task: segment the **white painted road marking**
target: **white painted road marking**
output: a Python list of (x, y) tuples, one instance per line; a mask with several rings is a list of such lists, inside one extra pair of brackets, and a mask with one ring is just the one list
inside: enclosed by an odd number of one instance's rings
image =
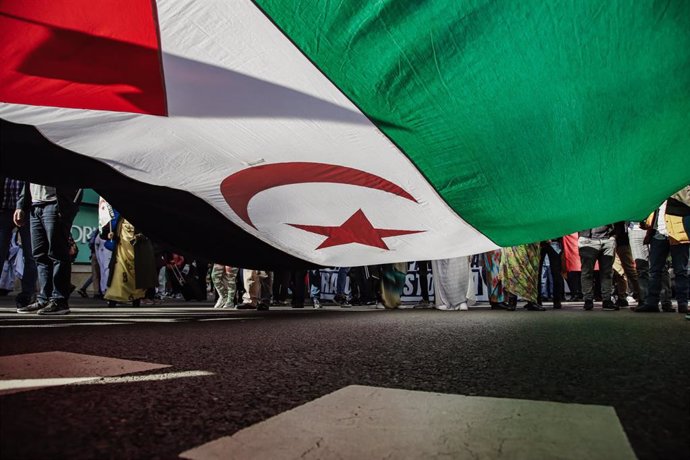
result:
[(170, 367), (170, 365), (160, 364), (65, 352), (55, 351), (51, 352), (6, 356), (0, 357), (0, 395), (30, 390), (43, 387), (76, 383), (107, 377), (118, 376)]
[(197, 460), (234, 458), (239, 459), (416, 459), (420, 458), (525, 459), (557, 458), (562, 459), (636, 459), (613, 407), (443, 394), (360, 386), (349, 386), (335, 392), (240, 431), (231, 436), (224, 437), (180, 454), (182, 458)]

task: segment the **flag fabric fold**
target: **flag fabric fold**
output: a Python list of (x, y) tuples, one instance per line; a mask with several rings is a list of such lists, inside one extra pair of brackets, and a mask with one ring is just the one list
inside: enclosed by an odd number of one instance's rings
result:
[(173, 229), (166, 239), (216, 259), (251, 266), (316, 264), (341, 266), (454, 257), (563, 235), (584, 228), (642, 216), (690, 180), (690, 9), (688, 2), (551, 2), (535, 4), (512, 2), (364, 2), (351, 0), (298, 5), (272, 0), (119, 2), (117, 8), (100, 8), (84, 0), (76, 16), (74, 3), (28, 0), (0, 6), (0, 55), (7, 64), (0, 71), (0, 117), (3, 121), (3, 171), (37, 181), (90, 183), (132, 221), (162, 236)]

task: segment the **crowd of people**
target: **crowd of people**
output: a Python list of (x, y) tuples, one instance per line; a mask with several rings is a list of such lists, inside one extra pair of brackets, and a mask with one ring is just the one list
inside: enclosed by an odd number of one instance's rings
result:
[[(0, 199), (0, 268), (7, 261), (11, 247), (20, 247), (22, 255), (21, 292), (16, 296), (17, 312), (56, 315), (69, 313), (69, 298), (73, 291), (86, 298), (88, 286), (93, 285), (94, 297), (107, 301), (108, 305), (154, 303), (168, 298), (206, 300), (208, 286), (216, 293), (214, 308), (268, 310), (271, 305), (290, 305), (295, 308), (322, 308), (321, 289), (322, 277), (319, 269), (268, 271), (235, 267), (196, 258), (156, 244), (124, 217), (107, 205), (108, 217), (91, 236), (89, 243), (92, 275), (77, 289), (70, 280), (75, 245), (69, 233), (81, 199), (81, 190), (46, 186), (3, 177)], [(554, 309), (560, 309), (566, 298), (566, 285), (570, 293), (569, 301), (582, 301), (584, 310), (592, 310), (598, 301), (602, 309), (615, 311), (627, 306), (637, 312), (677, 311), (688, 315), (690, 232), (690, 185), (663, 201), (645, 221), (615, 223), (585, 230), (551, 240), (494, 250), (477, 256), (491, 308), (515, 311), (520, 303), (527, 311), (545, 311), (544, 300), (548, 295)], [(406, 308), (401, 299), (407, 273), (407, 263), (354, 267), (337, 267), (337, 282), (334, 303), (341, 306), (370, 305), (380, 308)], [(476, 301), (470, 264), (472, 256), (447, 259), (417, 262), (421, 300), (414, 307), (465, 311)], [(430, 303), (429, 274), (433, 281), (434, 305)], [(672, 304), (675, 296), (677, 309)]]

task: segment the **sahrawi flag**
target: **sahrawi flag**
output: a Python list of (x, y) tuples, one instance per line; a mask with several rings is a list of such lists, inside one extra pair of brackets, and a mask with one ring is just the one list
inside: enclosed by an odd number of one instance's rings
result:
[(690, 1), (400, 1), (158, 0), (23, 0), (0, 3), (0, 108), (3, 174), (47, 182), (92, 186), (141, 229), (185, 247), (246, 266), (308, 262), (341, 266), (451, 257), (545, 239), (619, 220), (640, 218), (690, 181)]

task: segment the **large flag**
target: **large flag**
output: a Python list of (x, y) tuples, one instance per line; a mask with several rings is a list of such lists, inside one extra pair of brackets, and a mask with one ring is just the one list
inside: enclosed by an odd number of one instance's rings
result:
[(216, 259), (253, 267), (308, 263), (342, 266), (451, 257), (549, 238), (619, 220), (639, 218), (690, 181), (690, 2), (681, 0), (589, 1), (381, 1), (295, 2), (272, 0), (117, 0), (24, 0), (0, 3), (0, 108), (3, 173), (49, 183), (69, 182), (93, 187), (143, 230)]

